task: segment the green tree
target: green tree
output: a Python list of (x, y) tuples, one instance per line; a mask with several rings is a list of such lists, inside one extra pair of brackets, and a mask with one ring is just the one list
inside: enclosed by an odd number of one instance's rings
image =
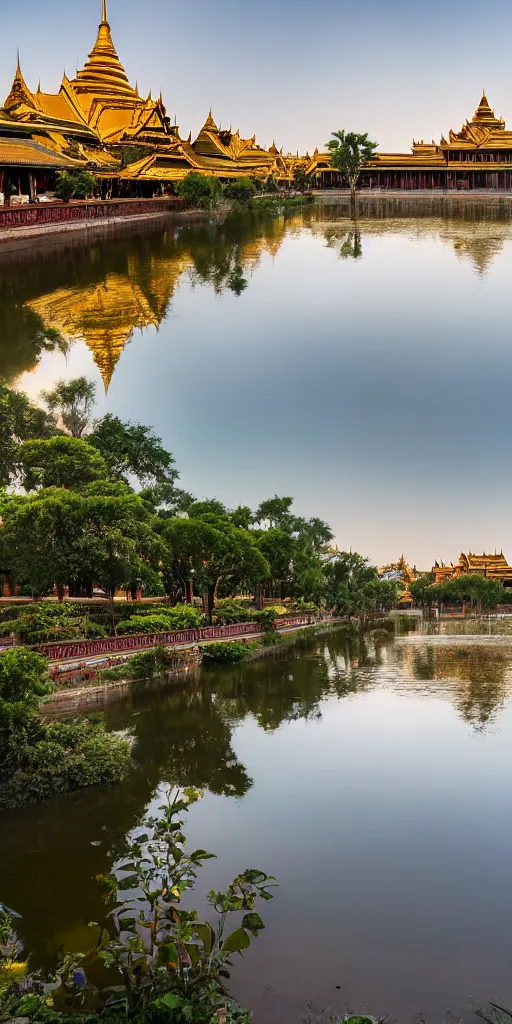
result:
[(241, 205), (249, 205), (257, 193), (257, 189), (253, 179), (246, 177), (235, 180), (225, 187), (225, 192), (228, 198)]
[(287, 527), (292, 525), (292, 518), (290, 512), (293, 501), (293, 497), (278, 497), (276, 494), (274, 497), (261, 502), (256, 511), (254, 518), (256, 522), (261, 523), (267, 520), (271, 527)]
[(168, 546), (167, 556), (164, 560), (164, 577), (167, 581), (167, 587), (177, 584), (182, 591), (186, 589), (186, 583), (191, 577), (195, 579), (199, 588), (205, 593), (208, 617), (211, 622), (218, 586), (229, 581), (233, 584), (243, 582), (251, 586), (268, 577), (270, 568), (266, 559), (255, 545), (253, 536), (247, 531), (237, 527), (222, 518), (215, 521), (212, 516), (213, 523), (200, 518), (171, 520), (162, 534)]
[(108, 475), (107, 465), (100, 453), (83, 440), (73, 437), (59, 435), (46, 439), (25, 441), (21, 446), (19, 456), (22, 482), (26, 490), (33, 490), (40, 487), (45, 488), (53, 487), (74, 489), (79, 488), (95, 480), (107, 479)]
[(26, 440), (36, 438), (49, 438), (57, 432), (54, 421), (45, 411), (31, 404), (27, 397), (21, 392), (12, 390), (0, 380), (0, 486), (7, 486), (15, 481), (20, 469), (20, 463), (21, 443)]
[(74, 438), (81, 438), (89, 422), (95, 399), (96, 385), (84, 375), (68, 382), (58, 381), (52, 390), (42, 392), (41, 396), (47, 405), (51, 413), (60, 417), (65, 428)]
[(302, 162), (294, 165), (293, 174), (295, 188), (301, 193), (303, 193), (307, 190), (308, 184), (308, 177), (306, 173), (305, 165)]
[(356, 213), (357, 186), (361, 172), (369, 160), (373, 159), (378, 144), (370, 141), (367, 133), (361, 134), (339, 130), (332, 133), (332, 137), (326, 144), (331, 156), (331, 164), (348, 182), (350, 189), (350, 202), (352, 215)]
[(91, 594), (93, 584), (100, 584), (111, 597), (119, 585), (127, 585), (143, 575), (145, 566), (158, 562), (159, 540), (152, 530), (147, 509), (143, 501), (126, 488), (123, 494), (112, 495), (96, 494), (92, 485), (79, 493), (62, 489), (46, 489), (26, 498), (17, 497), (5, 500), (0, 508), (4, 526), (0, 534), (0, 560), (8, 567), (19, 582), (31, 586), (36, 594), (48, 593), (56, 585), (59, 599), (63, 600), (65, 587), (70, 586), (76, 593), (82, 589)]
[(183, 199), (186, 206), (195, 208), (214, 209), (218, 206), (223, 194), (223, 188), (221, 183), (215, 176), (207, 176), (197, 172), (189, 172), (183, 180), (177, 185), (177, 194)]
[(435, 578), (433, 573), (426, 573), (418, 579), (411, 582), (408, 588), (414, 599), (415, 604), (421, 607), (432, 607), (436, 602), (436, 597), (433, 593), (433, 586)]
[(144, 485), (165, 484), (173, 484), (178, 477), (178, 473), (174, 468), (174, 457), (163, 448), (160, 438), (155, 435), (152, 429), (141, 424), (123, 423), (118, 417), (108, 414), (101, 419), (95, 422), (93, 431), (87, 437), (87, 443), (95, 448), (106, 462), (111, 480), (127, 482), (130, 476), (136, 477)]
[(325, 565), (326, 597), (328, 607), (341, 614), (350, 615), (359, 615), (363, 620), (367, 612), (388, 610), (396, 604), (398, 593), (397, 581), (380, 579), (377, 570), (368, 560), (357, 553), (341, 552)]
[(290, 532), (273, 527), (258, 534), (256, 542), (259, 549), (267, 560), (270, 570), (269, 581), (271, 597), (278, 591), (281, 598), (286, 597), (286, 588), (291, 576), (293, 555), (295, 550), (295, 542)]
[(94, 196), (98, 189), (98, 181), (96, 177), (88, 171), (69, 171), (58, 172), (55, 193), (56, 196), (65, 202), (69, 202), (71, 198), (84, 199)]

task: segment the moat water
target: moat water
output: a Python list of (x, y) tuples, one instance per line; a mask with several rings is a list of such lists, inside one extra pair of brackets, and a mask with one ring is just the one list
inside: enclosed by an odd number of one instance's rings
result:
[(234, 971), (233, 992), (254, 1010), (257, 1024), (296, 1024), (305, 1011), (305, 1001), (342, 1012), (345, 1006), (406, 1021), (422, 1011), (432, 1021), (444, 1020), (448, 1007), (465, 1019), (488, 998), (512, 1005), (512, 620), (442, 623), (440, 635), (414, 633), (350, 643), (339, 633), (248, 666), (201, 673), (185, 685), (142, 694), (106, 710), (109, 728), (133, 730), (135, 767), (132, 777), (121, 787), (87, 791), (5, 815), (0, 820), (0, 896), (23, 915), (20, 929), (36, 963), (52, 962), (61, 949), (82, 949), (92, 942), (86, 923), (106, 916), (94, 876), (107, 872), (125, 835), (173, 784), (202, 786), (206, 796), (190, 813), (187, 830), (191, 842), (219, 854), (201, 870), (196, 903), (202, 912), (207, 889), (222, 887), (247, 865), (275, 874), (280, 884), (274, 899), (262, 908), (266, 928)]
[[(274, 493), (295, 495), (298, 515), (319, 515), (332, 523), (339, 545), (359, 550), (379, 563), (405, 556), (427, 570), (435, 558), (457, 559), (460, 549), (501, 549), (512, 559), (510, 436), (512, 226), (509, 207), (500, 201), (449, 203), (388, 200), (370, 208), (362, 203), (357, 226), (334, 206), (260, 220), (248, 215), (183, 228), (174, 223), (64, 239), (0, 263), (0, 374), (35, 397), (58, 379), (87, 374), (98, 383), (97, 416), (107, 412), (152, 425), (176, 458), (182, 486), (201, 496), (254, 506)], [(189, 840), (219, 854), (201, 873), (198, 908), (210, 886), (223, 886), (245, 866), (258, 866), (277, 876), (281, 888), (263, 910), (267, 927), (233, 975), (234, 993), (255, 1011), (255, 1024), (297, 1024), (308, 1000), (316, 1006), (384, 1014), (405, 1021), (420, 1013), (440, 1022), (449, 1008), (463, 1017), (488, 998), (512, 1006), (512, 628), (508, 620), (442, 623), (441, 635), (407, 634), (349, 646), (340, 634), (243, 668), (204, 673), (186, 685), (134, 696), (105, 712), (109, 727), (133, 730), (136, 768), (123, 787), (84, 792), (0, 818), (0, 899), (22, 914), (21, 932), (37, 963), (51, 963), (62, 949), (85, 949), (92, 939), (86, 923), (105, 914), (94, 876), (108, 870), (125, 835), (171, 784), (201, 786), (206, 797), (189, 815)], [(44, 334), (57, 327), (58, 341)]]
[[(0, 373), (36, 397), (57, 380), (85, 374), (97, 381), (97, 416), (106, 412), (152, 425), (174, 455), (183, 487), (201, 497), (219, 495), (228, 505), (251, 504), (275, 493), (295, 495), (299, 515), (320, 516), (332, 524), (339, 542), (367, 554), (379, 564), (405, 556), (425, 570), (437, 559), (457, 560), (460, 550), (508, 547), (512, 478), (508, 472), (510, 441), (512, 203), (506, 201), (381, 198), (378, 204), (362, 200), (357, 226), (350, 223), (341, 205), (318, 206), (284, 217), (231, 216), (224, 224), (199, 223), (188, 227), (172, 222), (102, 233), (68, 235), (18, 257), (0, 258)], [(59, 343), (44, 338), (48, 327), (61, 332)]]

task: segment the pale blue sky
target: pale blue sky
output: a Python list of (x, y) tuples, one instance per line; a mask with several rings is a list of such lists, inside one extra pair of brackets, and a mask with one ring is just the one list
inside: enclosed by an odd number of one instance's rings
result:
[[(383, 150), (408, 150), (413, 136), (428, 139), (457, 128), (471, 115), (485, 86), (492, 106), (512, 124), (512, 89), (510, 66), (512, 7), (503, 0), (454, 0), (449, 4), (432, 0), (427, 5), (409, 0), (369, 0), (359, 5), (340, 0), (204, 0), (109, 0), (109, 17), (115, 43), (132, 82), (138, 79), (142, 93), (163, 91), (169, 115), (176, 117), (184, 135), (198, 132), (211, 104), (215, 118), (269, 146), (273, 137), (285, 151), (323, 146), (331, 131), (337, 127), (369, 132)], [(23, 7), (3, 1), (0, 40), (0, 96), (3, 101), (10, 87), (19, 45), (27, 84), (36, 89), (39, 76), (44, 91), (57, 91), (64, 68), (70, 76), (82, 64), (93, 44), (100, 13), (100, 0), (49, 0), (43, 9), (35, 0), (25, 0)]]

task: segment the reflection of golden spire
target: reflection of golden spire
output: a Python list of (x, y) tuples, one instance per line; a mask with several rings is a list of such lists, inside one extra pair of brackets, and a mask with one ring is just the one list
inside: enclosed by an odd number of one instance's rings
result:
[(129, 255), (127, 273), (109, 273), (99, 282), (83, 287), (76, 286), (58, 289), (26, 304), (40, 316), (46, 326), (56, 327), (61, 333), (75, 340), (83, 339), (91, 352), (102, 377), (106, 391), (123, 350), (136, 328), (142, 329), (151, 325), (158, 328), (165, 315), (179, 278), (190, 262), (189, 253), (181, 256), (167, 254), (151, 259), (149, 277), (143, 287), (140, 282), (145, 280), (138, 256)]

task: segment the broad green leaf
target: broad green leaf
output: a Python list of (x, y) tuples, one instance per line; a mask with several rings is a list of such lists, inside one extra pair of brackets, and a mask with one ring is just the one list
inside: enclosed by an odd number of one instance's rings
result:
[(222, 946), (222, 951), (227, 953), (236, 952), (240, 952), (250, 946), (250, 939), (246, 931), (242, 928), (238, 928), (227, 937)]
[(158, 1003), (164, 1005), (167, 1009), (171, 1010), (179, 1008), (182, 1003), (182, 998), (179, 994), (168, 992), (158, 1000)]
[(257, 912), (247, 913), (243, 918), (242, 923), (242, 927), (247, 929), (252, 932), (255, 933), (264, 928), (264, 924), (260, 916)]
[(196, 926), (196, 932), (203, 945), (205, 954), (209, 956), (211, 952), (215, 936), (213, 929), (209, 923), (205, 923)]

